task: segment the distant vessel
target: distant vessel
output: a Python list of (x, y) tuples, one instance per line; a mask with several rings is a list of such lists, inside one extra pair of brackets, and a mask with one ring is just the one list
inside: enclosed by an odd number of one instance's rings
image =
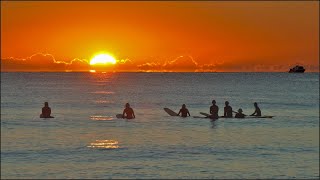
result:
[(289, 73), (304, 73), (305, 69), (303, 66), (296, 65), (296, 66), (290, 69)]

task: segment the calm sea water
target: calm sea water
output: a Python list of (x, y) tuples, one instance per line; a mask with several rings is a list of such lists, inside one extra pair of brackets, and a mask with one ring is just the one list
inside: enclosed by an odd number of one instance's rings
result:
[[(319, 73), (290, 74), (286, 73), (1, 73), (1, 178), (170, 178), (319, 178)], [(192, 116), (200, 116), (199, 112), (208, 112), (213, 98), (220, 108), (219, 115), (223, 114), (224, 101), (228, 100), (235, 111), (241, 107), (246, 115), (254, 112), (253, 102), (258, 102), (263, 115), (275, 115), (273, 119), (220, 119), (212, 124), (208, 119), (171, 117), (162, 110), (165, 106), (177, 112), (185, 102)], [(126, 102), (131, 104), (136, 114), (136, 119), (130, 120), (117, 119), (115, 115), (122, 112)], [(54, 119), (40, 119), (39, 115), (45, 101), (49, 102)]]

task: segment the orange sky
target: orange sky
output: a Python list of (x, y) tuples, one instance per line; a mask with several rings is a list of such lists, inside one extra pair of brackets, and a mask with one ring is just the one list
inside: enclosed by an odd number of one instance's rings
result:
[(131, 2), (127, 1), (117, 2), (106, 1), (96, 2), (83, 1), (69, 2), (50, 1), (46, 2), (1, 2), (1, 71), (86, 71), (97, 68), (91, 66), (87, 63), (95, 53), (103, 51), (111, 54), (119, 61), (115, 66), (103, 67), (108, 71), (208, 71), (224, 72), (255, 71), (265, 72), (270, 71), (286, 71), (292, 66), (298, 63), (304, 65), (308, 71), (319, 71), (319, 2), (311, 1), (276, 2), (272, 1), (260, 2), (255, 1), (249, 2), (242, 1), (226, 2), (207, 1), (197, 2), (170, 1), (166, 2)]

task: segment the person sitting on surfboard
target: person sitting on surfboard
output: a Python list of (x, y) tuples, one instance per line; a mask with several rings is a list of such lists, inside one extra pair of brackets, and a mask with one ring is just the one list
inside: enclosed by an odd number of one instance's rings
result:
[(133, 110), (130, 106), (129, 103), (126, 103), (125, 108), (123, 112), (122, 117), (128, 119), (134, 119), (135, 117), (135, 115)]
[(238, 113), (236, 113), (235, 118), (244, 118), (245, 116), (245, 115), (241, 113), (243, 112), (241, 108), (238, 110)]
[(190, 114), (188, 110), (189, 109), (187, 109), (185, 104), (183, 104), (182, 107), (178, 113), (178, 117), (179, 116), (181, 112), (181, 117), (187, 117), (188, 114), (190, 117)]
[(216, 104), (216, 101), (214, 100), (212, 100), (212, 106), (210, 108), (210, 115), (211, 113), (210, 118), (213, 119), (218, 119), (219, 118), (218, 114), (219, 108)]
[(255, 112), (249, 116), (261, 116), (261, 112), (260, 108), (259, 108), (257, 103), (255, 102), (254, 101), (255, 111)]
[(233, 107), (229, 106), (229, 102), (227, 101), (225, 102), (224, 113), (224, 117), (228, 118), (232, 118), (233, 116), (232, 112), (232, 108)]
[(42, 109), (42, 114), (40, 114), (40, 118), (52, 118), (51, 113), (51, 109), (48, 105), (48, 102), (46, 102), (45, 101), (44, 106)]

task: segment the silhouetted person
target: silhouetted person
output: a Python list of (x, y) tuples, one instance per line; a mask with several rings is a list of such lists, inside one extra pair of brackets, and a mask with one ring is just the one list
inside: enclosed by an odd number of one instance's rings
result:
[(232, 108), (233, 107), (229, 106), (229, 102), (227, 101), (225, 102), (224, 113), (224, 117), (228, 118), (232, 118), (233, 116), (232, 112)]
[(179, 112), (178, 115), (179, 116), (181, 112), (181, 117), (187, 117), (188, 114), (190, 117), (190, 114), (188, 110), (189, 109), (187, 109), (185, 104), (183, 104), (182, 107)]
[(45, 101), (44, 106), (42, 109), (42, 114), (40, 114), (40, 118), (52, 118), (51, 113), (51, 109), (48, 105), (48, 102), (46, 102)]
[(236, 113), (235, 118), (244, 118), (245, 116), (245, 115), (241, 113), (243, 112), (241, 108), (238, 110), (238, 113)]
[(123, 113), (122, 117), (128, 119), (134, 119), (135, 117), (135, 115), (133, 110), (130, 106), (129, 103), (126, 103), (125, 108), (123, 112)]
[(212, 100), (212, 106), (210, 108), (210, 115), (211, 113), (210, 118), (214, 120), (215, 120), (219, 118), (218, 113), (219, 109), (217, 105), (216, 106), (216, 101), (214, 100)]
[(259, 108), (257, 103), (255, 102), (254, 101), (255, 112), (249, 116), (261, 116), (261, 112), (260, 108)]

